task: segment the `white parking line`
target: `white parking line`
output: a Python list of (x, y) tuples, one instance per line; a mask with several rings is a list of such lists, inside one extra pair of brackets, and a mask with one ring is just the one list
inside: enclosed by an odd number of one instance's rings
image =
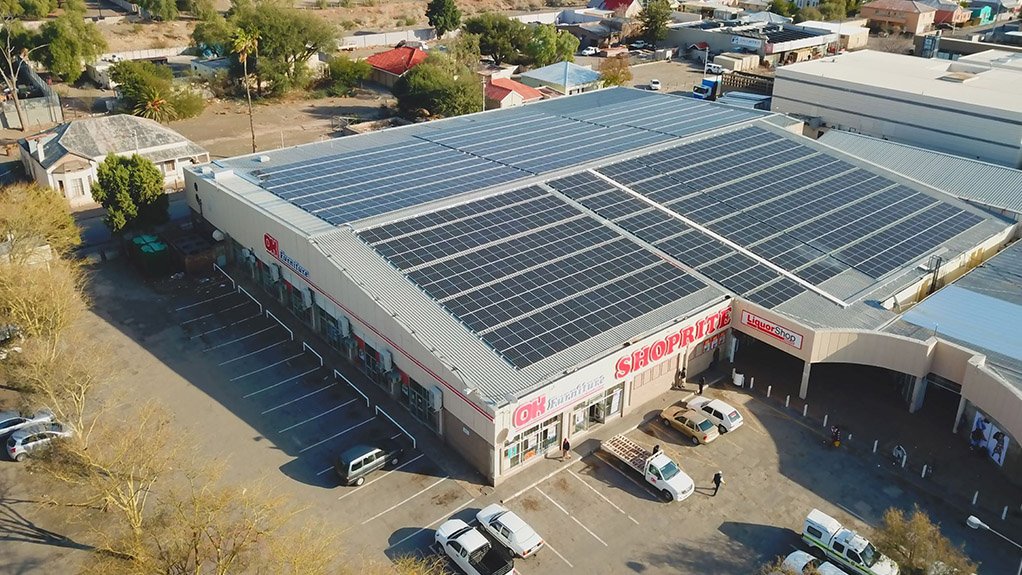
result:
[(608, 544), (599, 537), (564, 508), (538, 487), (535, 488), (535, 489), (559, 509), (567, 515), (581, 527), (602, 544), (606, 547), (609, 547)]
[(285, 343), (289, 340), (282, 340), (280, 341), (262, 348), (226, 361), (219, 363), (218, 366), (224, 366), (244, 358), (249, 357), (277, 346)]
[(623, 476), (637, 486), (651, 494), (656, 495), (653, 491), (637, 480), (617, 467), (617, 466), (602, 456), (595, 453), (596, 457), (602, 460), (607, 466)]
[(193, 307), (232, 295), (238, 293), (232, 290), (232, 291), (226, 293), (215, 297), (205, 299), (195, 303), (180, 307), (175, 309), (175, 313), (176, 312), (182, 311)]
[(207, 318), (212, 317), (220, 313), (232, 310), (243, 306), (248, 304), (250, 302), (241, 302), (243, 303), (230, 307), (221, 309), (214, 312), (210, 313), (191, 319), (185, 321), (180, 323), (179, 325), (183, 326), (187, 324)]
[[(311, 396), (324, 390), (328, 389), (337, 385), (337, 383), (333, 382), (323, 387), (271, 408), (262, 412), (261, 415), (265, 415), (286, 406)], [(306, 372), (306, 374), (301, 374), (288, 379), (263, 389), (244, 396), (246, 398), (286, 382), (294, 379), (312, 372)]]
[(252, 333), (208, 348), (202, 350), (203, 353), (207, 352), (235, 343), (239, 342), (259, 334), (275, 328), (277, 326), (270, 326), (262, 329)]
[(304, 372), (273, 384), (267, 386), (262, 389), (258, 389), (256, 390), (241, 396), (242, 399), (246, 399), (254, 395), (258, 395), (273, 388), (286, 383), (308, 375), (319, 370), (319, 368), (314, 368), (306, 372)]
[(475, 501), (475, 498), (473, 498), (454, 509), (441, 517), (427, 525), (413, 532), (412, 533), (389, 546), (385, 551), (392, 549), (398, 546), (419, 534), (431, 528), (438, 523), (460, 511)]
[(278, 433), (283, 433), (304, 424), (319, 418), (332, 412), (342, 408), (356, 401), (357, 400), (353, 399), (341, 404), (336, 406), (318, 415), (309, 418), (280, 430)]
[(629, 518), (634, 524), (639, 525), (639, 522), (601, 493), (589, 484), (581, 477), (572, 471), (568, 472), (585, 486), (615, 509)]
[(574, 567), (572, 563), (570, 562), (559, 552), (550, 544), (548, 540), (544, 540), (544, 546), (550, 550), (569, 566), (572, 570)]
[(445, 476), (411, 496), (372, 517), (369, 518), (362, 522), (362, 526), (407, 503), (422, 494), (450, 478)]
[(360, 423), (354, 425), (340, 432), (313, 444), (299, 450), (299, 453), (303, 453), (324, 443), (332, 440), (345, 434), (374, 420), (375, 416)]
[(261, 314), (256, 314), (217, 328), (191, 336), (190, 339), (194, 340), (200, 338), (204, 336), (245, 322), (255, 318), (262, 317)]
[(376, 478), (363, 484), (362, 486), (357, 487), (338, 497), (338, 500), (342, 500), (356, 491), (367, 487), (373, 483), (383, 479), (390, 474), (396, 472), (416, 461), (424, 456), (423, 454), (419, 454), (418, 456), (406, 462)]
[(571, 466), (581, 460), (577, 458), (573, 463), (559, 468), (536, 481), (523, 489), (522, 489), (510, 496), (501, 500), (503, 502), (509, 502), (542, 483), (559, 473), (568, 470)]
[(292, 360), (302, 356), (305, 353), (300, 353), (290, 357), (251, 372), (232, 378), (228, 381), (236, 381), (263, 371)]
[(320, 476), (334, 469), (334, 465), (316, 473), (317, 476)]

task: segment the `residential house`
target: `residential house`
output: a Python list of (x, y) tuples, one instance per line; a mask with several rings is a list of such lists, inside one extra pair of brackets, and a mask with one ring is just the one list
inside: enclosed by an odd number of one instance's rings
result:
[(536, 88), (547, 88), (563, 95), (570, 95), (598, 89), (603, 87), (603, 83), (600, 73), (591, 69), (591, 67), (578, 65), (568, 62), (559, 62), (521, 74), (519, 80), (523, 84)]
[(928, 30), (933, 26), (936, 13), (935, 8), (917, 0), (875, 0), (860, 6), (860, 17), (865, 18), (870, 28), (885, 28), (907, 33), (920, 34)]
[(985, 25), (990, 23), (993, 21), (992, 10), (989, 5), (979, 6), (974, 6), (970, 5), (971, 13), (971, 18), (968, 24), (970, 26)]
[(612, 11), (616, 16), (630, 18), (636, 17), (642, 10), (643, 6), (640, 0), (590, 0), (587, 7), (593, 9)]
[(955, 27), (960, 27), (965, 26), (972, 17), (972, 10), (952, 0), (918, 0), (936, 9), (934, 20), (934, 24), (949, 24)]
[(19, 141), (21, 157), (26, 173), (39, 184), (58, 190), (74, 208), (94, 204), (91, 189), (97, 177), (97, 166), (110, 154), (128, 156), (137, 154), (153, 162), (163, 174), (166, 187), (175, 187), (183, 183), (183, 167), (209, 162), (209, 154), (206, 150), (172, 130), (154, 121), (130, 115), (119, 114), (74, 120)]
[(768, 11), (772, 0), (738, 0), (738, 7), (749, 12), (757, 12)]
[(500, 109), (514, 107), (533, 102), (543, 99), (543, 94), (537, 89), (507, 78), (491, 78), (487, 83), (485, 89), (486, 109)]
[(373, 54), (365, 60), (372, 68), (371, 80), (388, 87), (393, 87), (397, 80), (417, 65), (426, 59), (428, 55), (425, 51), (416, 47), (402, 46), (384, 52)]
[(1017, 18), (1022, 7), (1022, 0), (970, 0), (970, 7), (974, 9), (986, 6), (991, 8), (990, 17), (995, 21), (1002, 21), (1011, 20)]

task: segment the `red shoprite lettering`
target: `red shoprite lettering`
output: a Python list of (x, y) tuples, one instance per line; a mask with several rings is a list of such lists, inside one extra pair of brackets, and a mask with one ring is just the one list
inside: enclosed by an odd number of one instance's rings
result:
[(664, 338), (634, 351), (630, 354), (622, 357), (616, 362), (615, 378), (620, 379), (638, 370), (655, 363), (694, 342), (712, 333), (729, 325), (731, 321), (731, 308), (729, 307), (696, 322), (694, 326), (688, 326), (668, 335)]

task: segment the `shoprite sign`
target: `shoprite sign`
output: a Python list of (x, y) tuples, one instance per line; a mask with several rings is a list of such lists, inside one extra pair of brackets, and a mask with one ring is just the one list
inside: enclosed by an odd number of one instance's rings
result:
[(656, 364), (665, 359), (669, 358), (677, 351), (696, 341), (700, 341), (729, 325), (731, 321), (731, 308), (727, 307), (690, 325), (685, 326), (670, 333), (658, 340), (633, 351), (628, 355), (620, 357), (615, 364), (615, 378), (620, 379), (640, 370)]
[(742, 311), (741, 323), (797, 349), (801, 349), (803, 342), (803, 335), (783, 327), (775, 323), (745, 311)]

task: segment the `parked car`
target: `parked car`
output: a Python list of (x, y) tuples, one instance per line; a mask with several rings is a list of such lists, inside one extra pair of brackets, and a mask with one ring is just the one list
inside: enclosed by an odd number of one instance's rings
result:
[(700, 412), (684, 406), (672, 405), (664, 409), (661, 414), (662, 421), (667, 425), (674, 428), (689, 437), (693, 444), (708, 443), (719, 437), (720, 433), (715, 424)]
[(955, 30), (955, 26), (953, 24), (945, 22), (943, 22), (935, 25), (935, 29), (940, 30)]
[[(836, 566), (829, 562), (822, 562), (809, 553), (802, 551), (794, 551), (786, 557), (781, 566), (788, 572), (801, 575), (847, 575), (847, 573)], [(779, 573), (771, 573), (771, 575), (782, 575)]]
[(655, 91), (659, 91), (661, 88), (661, 82), (657, 79), (651, 79), (649, 83), (649, 89)]
[(500, 543), (512, 551), (515, 555), (524, 559), (536, 553), (544, 546), (544, 542), (534, 529), (522, 520), (518, 515), (499, 504), (491, 504), (478, 512), (476, 517), (482, 527)]
[(706, 68), (706, 72), (711, 74), (720, 75), (725, 73), (725, 69), (721, 65), (714, 63), (707, 63)]
[(48, 409), (44, 408), (31, 415), (23, 414), (16, 411), (6, 411), (0, 412), (0, 439), (4, 439), (13, 433), (21, 429), (35, 425), (49, 423), (54, 420), (54, 414)]
[(737, 410), (728, 404), (718, 399), (710, 399), (702, 396), (698, 396), (687, 402), (687, 407), (700, 411), (704, 415), (712, 422), (717, 425), (720, 432), (722, 434), (732, 431), (742, 426), (744, 422), (743, 418)]
[(461, 571), (467, 575), (513, 575), (517, 573), (512, 555), (503, 547), (494, 545), (478, 530), (470, 526), (460, 519), (450, 519), (438, 527), (434, 535), (435, 544), (441, 552), (448, 556)]
[(588, 47), (584, 48), (580, 51), (580, 55), (587, 56), (594, 56), (598, 54), (599, 50), (598, 48), (593, 46)]
[(361, 486), (365, 481), (366, 476), (388, 464), (396, 466), (403, 453), (403, 449), (397, 442), (388, 439), (379, 441), (376, 446), (362, 445), (357, 445), (341, 453), (335, 461), (335, 469), (343, 485)]
[(21, 462), (30, 454), (46, 447), (55, 439), (67, 438), (72, 436), (72, 432), (64, 427), (61, 423), (51, 422), (23, 428), (16, 431), (7, 439), (7, 453), (12, 460)]
[(652, 47), (651, 44), (643, 40), (637, 40), (628, 45), (632, 49), (648, 49)]

